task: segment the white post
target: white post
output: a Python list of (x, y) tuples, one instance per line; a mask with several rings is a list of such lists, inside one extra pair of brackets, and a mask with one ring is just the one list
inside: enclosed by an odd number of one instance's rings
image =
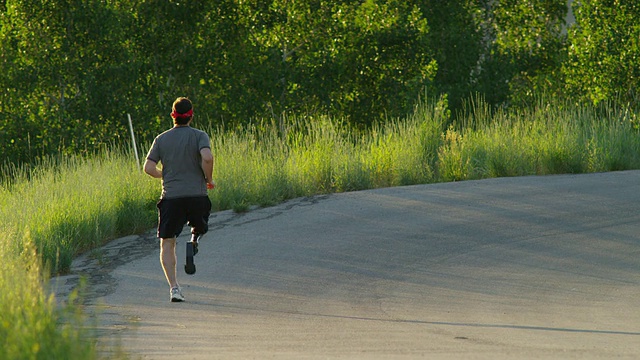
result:
[(139, 169), (140, 167), (140, 162), (136, 144), (132, 122), (130, 114), (127, 114), (128, 117), (129, 127), (132, 139), (133, 149), (138, 167)]

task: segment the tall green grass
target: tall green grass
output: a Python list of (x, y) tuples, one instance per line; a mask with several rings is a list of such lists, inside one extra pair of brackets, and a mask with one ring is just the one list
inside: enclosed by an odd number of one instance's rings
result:
[(90, 159), (77, 157), (42, 161), (30, 172), (14, 169), (13, 180), (4, 184), (0, 189), (0, 217), (4, 226), (9, 228), (13, 234), (18, 234), (17, 239), (8, 239), (18, 250), (23, 247), (20, 234), (29, 233), (35, 247), (44, 260), (46, 266), (56, 273), (67, 270), (74, 256), (100, 245), (118, 236), (147, 230), (156, 217), (153, 207), (157, 184), (142, 174), (133, 161), (128, 160), (125, 152), (115, 149)]
[(211, 194), (215, 208), (242, 210), (253, 204), (262, 205), (272, 205), (286, 199), (317, 194), (348, 191), (431, 182), (435, 180), (434, 166), (444, 124), (448, 121), (446, 110), (440, 102), (432, 106), (424, 105), (414, 114), (405, 120), (393, 120), (364, 132), (352, 129), (340, 121), (321, 115), (287, 119), (284, 126), (251, 126), (241, 132), (226, 132), (211, 129), (214, 154), (216, 158), (215, 178), (220, 187)]
[(597, 109), (566, 104), (548, 103), (529, 109), (508, 112), (502, 111), (492, 114), (480, 103), (460, 122), (461, 126), (451, 125), (443, 135), (443, 142), (438, 151), (438, 181), (451, 181), (513, 176), (615, 171), (640, 168), (640, 140), (638, 129), (637, 114), (611, 106)]
[[(216, 162), (214, 178), (219, 186), (209, 194), (215, 210), (232, 209), (245, 212), (252, 205), (269, 206), (291, 198), (318, 194), (414, 184), (479, 179), (492, 177), (611, 171), (640, 168), (640, 139), (637, 128), (637, 113), (611, 106), (598, 109), (567, 104), (541, 103), (532, 109), (491, 112), (483, 101), (472, 102), (465, 114), (451, 120), (445, 100), (418, 105), (414, 114), (404, 119), (394, 119), (366, 130), (351, 128), (340, 121), (323, 115), (290, 118), (280, 124), (257, 124), (241, 130), (208, 129)], [(90, 158), (75, 157), (45, 160), (32, 170), (10, 167), (3, 168), (6, 181), (0, 185), (0, 231), (5, 235), (0, 242), (0, 260), (4, 263), (0, 293), (1, 358), (95, 358), (95, 348), (80, 340), (64, 315), (54, 308), (55, 300), (45, 291), (47, 274), (65, 272), (75, 256), (120, 235), (143, 232), (153, 228), (157, 218), (155, 204), (160, 192), (160, 182), (143, 174), (130, 152), (116, 147)]]
[[(46, 284), (48, 271), (43, 271), (41, 257), (36, 254), (36, 248), (28, 232), (20, 234), (2, 231), (5, 240), (0, 243), (0, 262), (2, 262), (2, 277), (0, 277), (0, 335), (0, 359), (96, 359), (96, 349), (95, 340), (87, 330), (86, 319), (75, 302), (77, 292), (73, 293), (65, 306), (59, 306), (53, 296), (47, 290)], [(16, 255), (13, 243), (17, 239), (21, 239), (25, 249)]]

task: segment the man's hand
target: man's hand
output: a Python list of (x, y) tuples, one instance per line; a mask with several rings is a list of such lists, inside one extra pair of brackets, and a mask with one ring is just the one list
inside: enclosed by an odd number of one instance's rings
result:
[(210, 181), (208, 181), (206, 185), (208, 190), (210, 190), (214, 189), (216, 185), (214, 181), (212, 180)]

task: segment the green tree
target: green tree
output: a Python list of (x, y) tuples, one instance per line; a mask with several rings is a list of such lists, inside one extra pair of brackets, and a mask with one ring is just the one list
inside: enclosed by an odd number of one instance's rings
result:
[(421, 6), (430, 26), (430, 43), (433, 48), (438, 67), (435, 83), (438, 92), (448, 94), (451, 110), (460, 110), (464, 101), (474, 94), (480, 94), (488, 103), (497, 106), (511, 103), (522, 104), (532, 100), (533, 94), (558, 88), (561, 80), (559, 70), (564, 57), (565, 42), (562, 32), (567, 5), (561, 0), (530, 1), (518, 0), (499, 1), (484, 0), (480, 1), (458, 0), (444, 2), (423, 0)]
[[(446, 2), (431, 0), (319, 0), (221, 1), (131, 0), (7, 0), (0, 2), (0, 85), (4, 89), (0, 96), (0, 151), (7, 159), (24, 161), (59, 150), (78, 151), (90, 150), (110, 141), (128, 141), (126, 114), (131, 113), (139, 137), (147, 140), (172, 124), (168, 115), (171, 100), (180, 95), (191, 97), (197, 105), (198, 122), (204, 125), (222, 122), (236, 126), (260, 118), (283, 119), (286, 114), (322, 111), (363, 126), (386, 117), (405, 116), (425, 89), (429, 97), (447, 93), (451, 108), (457, 110), (465, 97), (479, 91), (492, 104), (527, 102), (536, 92), (556, 88), (561, 75), (577, 74), (570, 86), (575, 90), (584, 87), (580, 70), (594, 67), (578, 49), (586, 49), (577, 36), (573, 61), (563, 74), (558, 71), (565, 54), (565, 43), (561, 32), (566, 6), (562, 0), (527, 1), (455, 0)], [(627, 43), (632, 45), (622, 59), (633, 64), (637, 46), (637, 26), (627, 20)], [(612, 21), (638, 14), (628, 5)], [(624, 83), (624, 76), (609, 88), (627, 84), (626, 93), (632, 93), (636, 85)], [(626, 64), (626, 74), (637, 80), (633, 65)]]
[(333, 94), (356, 122), (366, 122), (379, 119), (387, 113), (392, 116), (402, 116), (408, 112), (420, 93), (426, 88), (433, 90), (433, 79), (438, 68), (428, 36), (429, 28), (426, 20), (417, 5), (401, 1), (378, 1), (368, 0), (357, 6), (352, 14), (341, 20), (338, 16), (338, 27), (344, 28), (346, 36), (341, 39), (343, 54), (337, 60), (337, 73), (341, 75), (336, 86), (339, 91)]
[(46, 154), (59, 150), (79, 151), (93, 149), (118, 134), (118, 128), (124, 129), (124, 122), (118, 120), (122, 114), (120, 104), (123, 100), (129, 75), (127, 69), (128, 57), (120, 46), (123, 40), (117, 15), (100, 0), (83, 1), (79, 0), (58, 1), (42, 0), (8, 0), (6, 4), (6, 10), (2, 13), (0, 38), (2, 42), (2, 82), (6, 90), (0, 99), (2, 134), (15, 144), (13, 152), (17, 158), (11, 160), (25, 161), (33, 160), (33, 151), (25, 152), (33, 143), (36, 148), (35, 155)]
[(209, 13), (216, 3), (208, 1), (174, 1), (160, 0), (128, 1), (117, 1), (115, 7), (123, 19), (123, 26), (129, 37), (122, 43), (129, 54), (132, 67), (136, 71), (130, 73), (129, 85), (131, 97), (126, 104), (137, 122), (142, 123), (143, 136), (149, 137), (171, 125), (169, 115), (171, 103), (178, 96), (187, 96), (199, 103), (198, 94), (201, 76), (206, 66), (207, 59), (202, 56), (202, 41), (201, 33), (203, 26), (213, 14)]
[[(483, 12), (477, 1), (463, 0), (442, 1), (434, 0), (425, 0), (420, 2), (421, 9), (429, 25), (428, 41), (433, 50), (434, 56), (437, 63), (437, 73), (434, 80), (434, 85), (438, 92), (447, 94), (450, 108), (459, 109), (463, 100), (476, 91), (485, 91), (481, 88), (484, 84), (491, 86), (493, 91), (487, 89), (487, 93), (496, 94), (495, 88), (496, 82), (495, 76), (485, 76), (490, 70), (490, 57), (485, 54), (487, 45), (482, 41), (485, 34), (483, 27), (486, 20)], [(485, 83), (481, 82), (483, 78), (492, 79)]]
[(200, 95), (202, 108), (211, 116), (211, 122), (222, 122), (236, 124), (244, 124), (258, 117), (268, 116), (276, 98), (278, 84), (276, 80), (280, 69), (270, 61), (269, 49), (264, 47), (261, 39), (264, 35), (266, 24), (275, 21), (270, 19), (270, 2), (254, 1), (239, 2), (232, 0), (218, 2), (199, 31), (198, 46), (201, 50), (200, 54), (205, 60), (203, 69), (198, 74), (201, 87)]
[(490, 36), (494, 38), (496, 54), (506, 60), (500, 63), (504, 73), (509, 74), (506, 80), (509, 85), (509, 99), (516, 104), (528, 104), (535, 99), (535, 95), (545, 92), (556, 92), (561, 85), (561, 68), (566, 56), (566, 36), (562, 33), (566, 23), (565, 19), (568, 11), (566, 0), (507, 0), (498, 2), (487, 1), (485, 5), (490, 10), (492, 31)]
[(267, 68), (275, 70), (268, 80), (273, 86), (269, 99), (278, 111), (315, 108), (329, 112), (337, 116), (346, 116), (354, 122), (367, 124), (386, 115), (401, 116), (409, 110), (423, 89), (432, 84), (436, 66), (427, 37), (429, 29), (420, 8), (410, 2), (377, 0), (332, 2), (325, 1), (297, 2), (281, 0), (272, 3), (262, 22), (263, 31), (255, 37), (267, 58)]
[(131, 35), (127, 43), (136, 61), (138, 69), (132, 80), (132, 85), (138, 93), (131, 112), (145, 124), (143, 131), (146, 138), (172, 124), (168, 116), (171, 102), (178, 96), (188, 96), (197, 104), (197, 120), (201, 126), (222, 122), (234, 124), (247, 122), (253, 117), (264, 115), (264, 104), (269, 100), (267, 79), (274, 71), (265, 63), (266, 56), (256, 44), (255, 37), (261, 34), (262, 14), (266, 11), (265, 2), (257, 1), (240, 2), (231, 0), (182, 2), (161, 0), (120, 1), (118, 7), (121, 13), (131, 14), (125, 26)]
[(631, 103), (638, 103), (638, 87), (640, 83), (640, 20), (640, 3), (633, 0), (592, 0), (580, 2), (576, 5), (574, 11), (576, 22), (569, 30), (569, 38), (571, 45), (569, 49), (569, 57), (563, 69), (569, 94), (586, 99), (596, 104), (608, 100), (618, 100)]

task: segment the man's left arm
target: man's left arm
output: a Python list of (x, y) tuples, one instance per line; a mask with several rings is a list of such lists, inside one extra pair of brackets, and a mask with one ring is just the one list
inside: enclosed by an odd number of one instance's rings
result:
[(214, 158), (210, 148), (202, 148), (200, 151), (202, 161), (201, 165), (207, 184), (211, 184), (215, 187), (215, 183), (213, 181), (212, 176), (214, 164)]

